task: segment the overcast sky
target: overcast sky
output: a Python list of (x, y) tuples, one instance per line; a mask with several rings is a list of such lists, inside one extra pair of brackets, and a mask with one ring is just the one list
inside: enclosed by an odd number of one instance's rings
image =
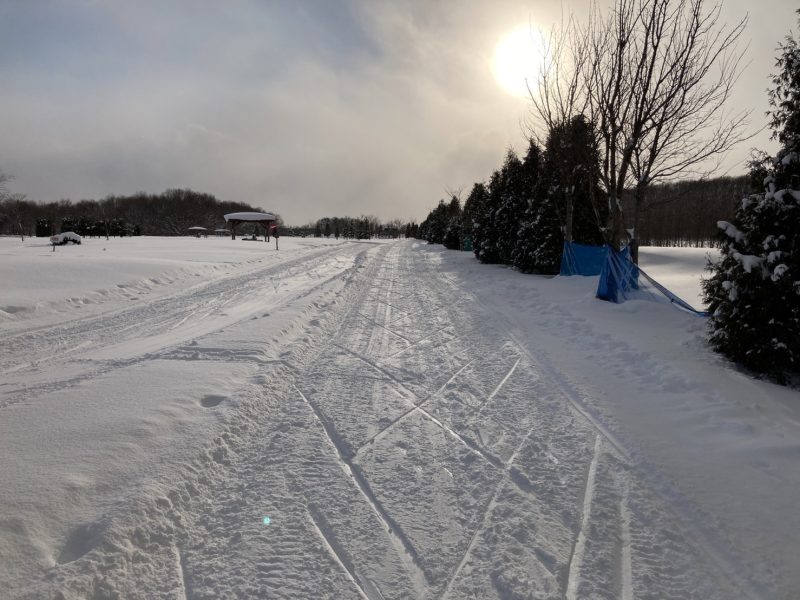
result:
[[(171, 187), (186, 187), (279, 212), (288, 223), (299, 224), (327, 215), (363, 214), (421, 220), (448, 189), (468, 188), (499, 166), (508, 146), (524, 151), (527, 102), (502, 90), (491, 71), (492, 58), (497, 40), (522, 22), (545, 28), (560, 20), (563, 4), (557, 0), (507, 1), (359, 0), (72, 1), (0, 0), (0, 170), (14, 176), (10, 189), (41, 201), (90, 198), (144, 191), (157, 193)], [(749, 64), (737, 88), (734, 109), (752, 109), (751, 129), (764, 127), (768, 76), (773, 69), (776, 45), (795, 25), (796, 0), (725, 0), (724, 18), (731, 23), (751, 11), (745, 41), (750, 43)], [(725, 166), (733, 174), (741, 173), (751, 145), (775, 151), (765, 131), (732, 153)], [(580, 14), (589, 1), (562, 2)]]

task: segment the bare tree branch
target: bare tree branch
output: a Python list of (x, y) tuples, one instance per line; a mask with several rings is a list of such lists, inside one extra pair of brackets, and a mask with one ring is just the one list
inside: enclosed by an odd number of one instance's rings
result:
[(631, 224), (636, 227), (637, 209), (649, 184), (659, 180), (669, 180), (682, 176), (707, 176), (715, 170), (731, 147), (752, 136), (744, 131), (750, 112), (732, 114), (725, 110), (742, 69), (742, 60), (746, 49), (739, 42), (747, 22), (746, 17), (729, 27), (721, 22), (722, 3), (710, 5), (706, 0), (616, 0), (614, 6), (604, 14), (597, 3), (592, 4), (586, 24), (579, 24), (572, 18), (550, 35), (547, 57), (531, 104), (539, 126), (549, 129), (576, 114), (584, 114), (593, 124), (601, 154), (601, 183), (610, 210), (606, 230), (608, 242), (618, 247), (626, 240), (625, 227), (620, 200), (624, 190), (634, 188), (636, 196)]

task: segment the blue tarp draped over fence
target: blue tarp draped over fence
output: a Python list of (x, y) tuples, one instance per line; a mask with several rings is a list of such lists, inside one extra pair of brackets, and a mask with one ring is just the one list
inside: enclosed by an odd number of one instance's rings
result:
[(560, 269), (560, 275), (579, 275), (590, 276), (599, 275), (606, 258), (607, 246), (594, 246), (565, 241), (563, 247), (562, 257)]
[(639, 288), (638, 276), (639, 268), (630, 260), (630, 250), (628, 246), (619, 251), (607, 246), (606, 259), (602, 267), (596, 296), (601, 299), (617, 303), (624, 302), (630, 292)]
[(633, 296), (635, 292), (647, 292), (652, 296), (653, 290), (659, 292), (673, 304), (696, 315), (707, 316), (707, 312), (699, 311), (657, 282), (631, 260), (630, 248), (626, 247), (618, 251), (607, 245), (601, 246), (593, 246), (564, 241), (560, 272), (560, 276), (568, 275), (600, 276), (596, 297), (610, 302), (621, 303)]

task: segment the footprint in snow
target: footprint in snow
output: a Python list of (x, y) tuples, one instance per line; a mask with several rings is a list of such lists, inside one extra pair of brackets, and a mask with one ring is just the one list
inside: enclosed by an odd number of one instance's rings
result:
[(210, 394), (203, 397), (200, 402), (202, 407), (206, 408), (210, 408), (218, 406), (222, 402), (226, 399), (226, 396)]

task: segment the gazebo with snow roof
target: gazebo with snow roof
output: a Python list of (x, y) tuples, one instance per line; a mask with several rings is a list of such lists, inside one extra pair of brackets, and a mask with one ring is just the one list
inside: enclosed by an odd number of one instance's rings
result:
[(276, 220), (276, 216), (270, 213), (252, 212), (238, 212), (224, 215), (225, 221), (230, 225), (232, 238), (235, 239), (235, 235), (236, 227), (243, 223), (252, 222), (261, 225), (265, 230), (265, 241), (267, 241), (270, 230), (275, 227)]

